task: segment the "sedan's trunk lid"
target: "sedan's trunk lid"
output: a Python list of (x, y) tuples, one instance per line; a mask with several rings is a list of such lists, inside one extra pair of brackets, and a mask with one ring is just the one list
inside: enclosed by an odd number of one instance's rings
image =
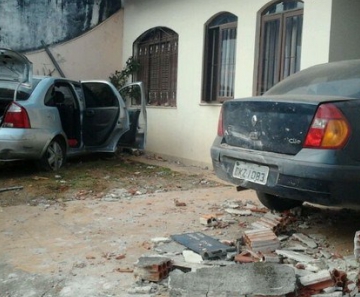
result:
[(28, 60), (26, 56), (22, 54), (9, 49), (0, 48), (0, 80), (11, 81), (26, 84), (31, 84), (32, 76), (32, 63)]
[(0, 48), (0, 125), (2, 122), (3, 116), (5, 111), (9, 105), (12, 101), (21, 100), (27, 99), (31, 93), (33, 72), (32, 71), (32, 63), (28, 60), (26, 56), (22, 54), (12, 50), (4, 48)]
[(241, 99), (228, 101), (223, 104), (223, 118), (224, 140), (227, 144), (232, 146), (255, 150), (294, 155), (300, 151), (304, 144), (305, 139), (313, 118), (320, 102), (318, 97), (315, 102), (313, 96), (311, 100), (307, 100), (302, 96), (291, 96), (265, 96), (248, 99)]

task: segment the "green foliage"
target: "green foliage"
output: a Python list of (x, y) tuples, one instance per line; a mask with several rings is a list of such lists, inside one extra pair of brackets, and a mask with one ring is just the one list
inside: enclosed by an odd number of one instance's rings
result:
[(109, 78), (111, 83), (119, 90), (128, 83), (128, 80), (130, 76), (138, 71), (140, 67), (140, 63), (135, 60), (134, 57), (129, 57), (124, 68), (120, 71), (116, 70)]

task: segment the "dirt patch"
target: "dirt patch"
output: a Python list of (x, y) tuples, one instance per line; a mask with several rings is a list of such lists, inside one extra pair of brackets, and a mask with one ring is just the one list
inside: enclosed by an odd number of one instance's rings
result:
[[(183, 165), (179, 162), (167, 160), (155, 155), (144, 155), (136, 156), (129, 154), (123, 153), (112, 157), (104, 155), (95, 154), (69, 160), (64, 168), (57, 172), (49, 172), (39, 171), (31, 162), (5, 163), (0, 164), (0, 207), (20, 205), (64, 205), (69, 201), (93, 200), (104, 201), (104, 197), (108, 197), (108, 201), (119, 199), (119, 195), (128, 199), (146, 194), (156, 194), (203, 189), (224, 186), (229, 186), (235, 200), (241, 200), (242, 194), (237, 192), (234, 186), (225, 183), (217, 178), (211, 169)], [(332, 252), (337, 254), (346, 255), (353, 253), (353, 240), (355, 232), (360, 229), (360, 210), (353, 210), (305, 205), (298, 216), (299, 224), (303, 228), (298, 231), (308, 234), (319, 234), (327, 239), (328, 245)], [(13, 190), (14, 187), (19, 187), (19, 190)], [(176, 201), (171, 201), (174, 205)]]
[[(209, 189), (222, 186), (229, 186), (233, 201), (240, 199), (241, 194), (236, 191), (234, 186), (225, 183), (216, 178), (211, 169), (187, 166), (177, 162), (173, 162), (154, 155), (147, 155), (135, 156), (128, 154), (123, 154), (111, 157), (96, 154), (69, 160), (65, 167), (57, 172), (41, 172), (29, 162), (9, 163), (0, 165), (0, 207), (20, 205), (65, 205), (67, 201), (84, 200), (100, 200), (109, 195), (109, 201), (113, 196), (120, 195), (129, 199), (146, 194), (152, 194), (203, 189)], [(307, 234), (316, 234), (325, 238), (327, 247), (335, 254), (348, 255), (353, 253), (353, 238), (360, 225), (360, 210), (355, 210), (332, 208), (327, 208), (309, 205), (305, 205), (300, 211), (297, 217), (297, 231)], [(21, 187), (21, 190), (5, 190), (13, 187)], [(115, 189), (120, 190), (120, 194), (111, 192)], [(243, 224), (249, 223), (250, 219), (245, 219)]]
[[(30, 162), (0, 163), (0, 206), (11, 206), (23, 204), (37, 205), (39, 203), (45, 203), (64, 202), (79, 199), (97, 198), (102, 197), (105, 193), (114, 188), (124, 189), (130, 195), (135, 195), (184, 190), (220, 186), (220, 182), (208, 178), (212, 174), (208, 169), (199, 174), (199, 170), (192, 174), (187, 166), (187, 172), (175, 171), (171, 169), (171, 163), (159, 157), (153, 156), (134, 156), (126, 154), (110, 157), (96, 154), (69, 160), (64, 168), (56, 172), (48, 172), (40, 171)], [(181, 163), (172, 163), (180, 169)]]

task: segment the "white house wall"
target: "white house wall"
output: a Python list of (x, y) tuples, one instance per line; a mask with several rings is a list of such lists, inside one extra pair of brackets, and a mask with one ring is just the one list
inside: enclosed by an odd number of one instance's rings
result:
[[(122, 40), (123, 28), (123, 9), (119, 11), (99, 25), (79, 37), (66, 42), (50, 46), (49, 49), (66, 77), (78, 80), (93, 79), (103, 79), (107, 80), (112, 73), (123, 68), (123, 64), (122, 49), (123, 45)], [(33, 62), (34, 74), (45, 75), (60, 76), (54, 65), (45, 51), (40, 51), (30, 52), (26, 54), (29, 60)]]
[(301, 69), (307, 68), (316, 64), (325, 63), (329, 61), (330, 30), (331, 26), (332, 0), (306, 0), (304, 6), (303, 38), (302, 40)]
[[(147, 151), (175, 158), (188, 163), (210, 165), (211, 161), (209, 151), (217, 130), (217, 122), (221, 105), (201, 104), (202, 75), (204, 44), (204, 25), (211, 17), (220, 12), (228, 11), (238, 17), (236, 58), (235, 91), (235, 97), (252, 96), (256, 65), (256, 41), (258, 21), (258, 12), (263, 6), (274, 1), (256, 0), (257, 1), (239, 0), (126, 0), (124, 7), (124, 61), (133, 54), (132, 50), (134, 41), (143, 33), (151, 28), (161, 26), (167, 27), (175, 31), (179, 37), (177, 93), (177, 108), (148, 107), (148, 134)], [(328, 61), (329, 53), (331, 10), (331, 0), (305, 0), (304, 14), (302, 67), (308, 66)]]

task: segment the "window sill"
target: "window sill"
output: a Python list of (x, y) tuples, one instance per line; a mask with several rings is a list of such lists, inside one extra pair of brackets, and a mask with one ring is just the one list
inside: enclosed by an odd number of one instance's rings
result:
[(206, 102), (202, 102), (198, 104), (200, 105), (198, 106), (222, 106), (222, 103), (220, 102), (210, 102), (212, 103), (208, 102), (210, 103)]
[(152, 105), (147, 105), (146, 108), (149, 109), (149, 108), (154, 109), (177, 109), (177, 107), (175, 106), (168, 106)]

